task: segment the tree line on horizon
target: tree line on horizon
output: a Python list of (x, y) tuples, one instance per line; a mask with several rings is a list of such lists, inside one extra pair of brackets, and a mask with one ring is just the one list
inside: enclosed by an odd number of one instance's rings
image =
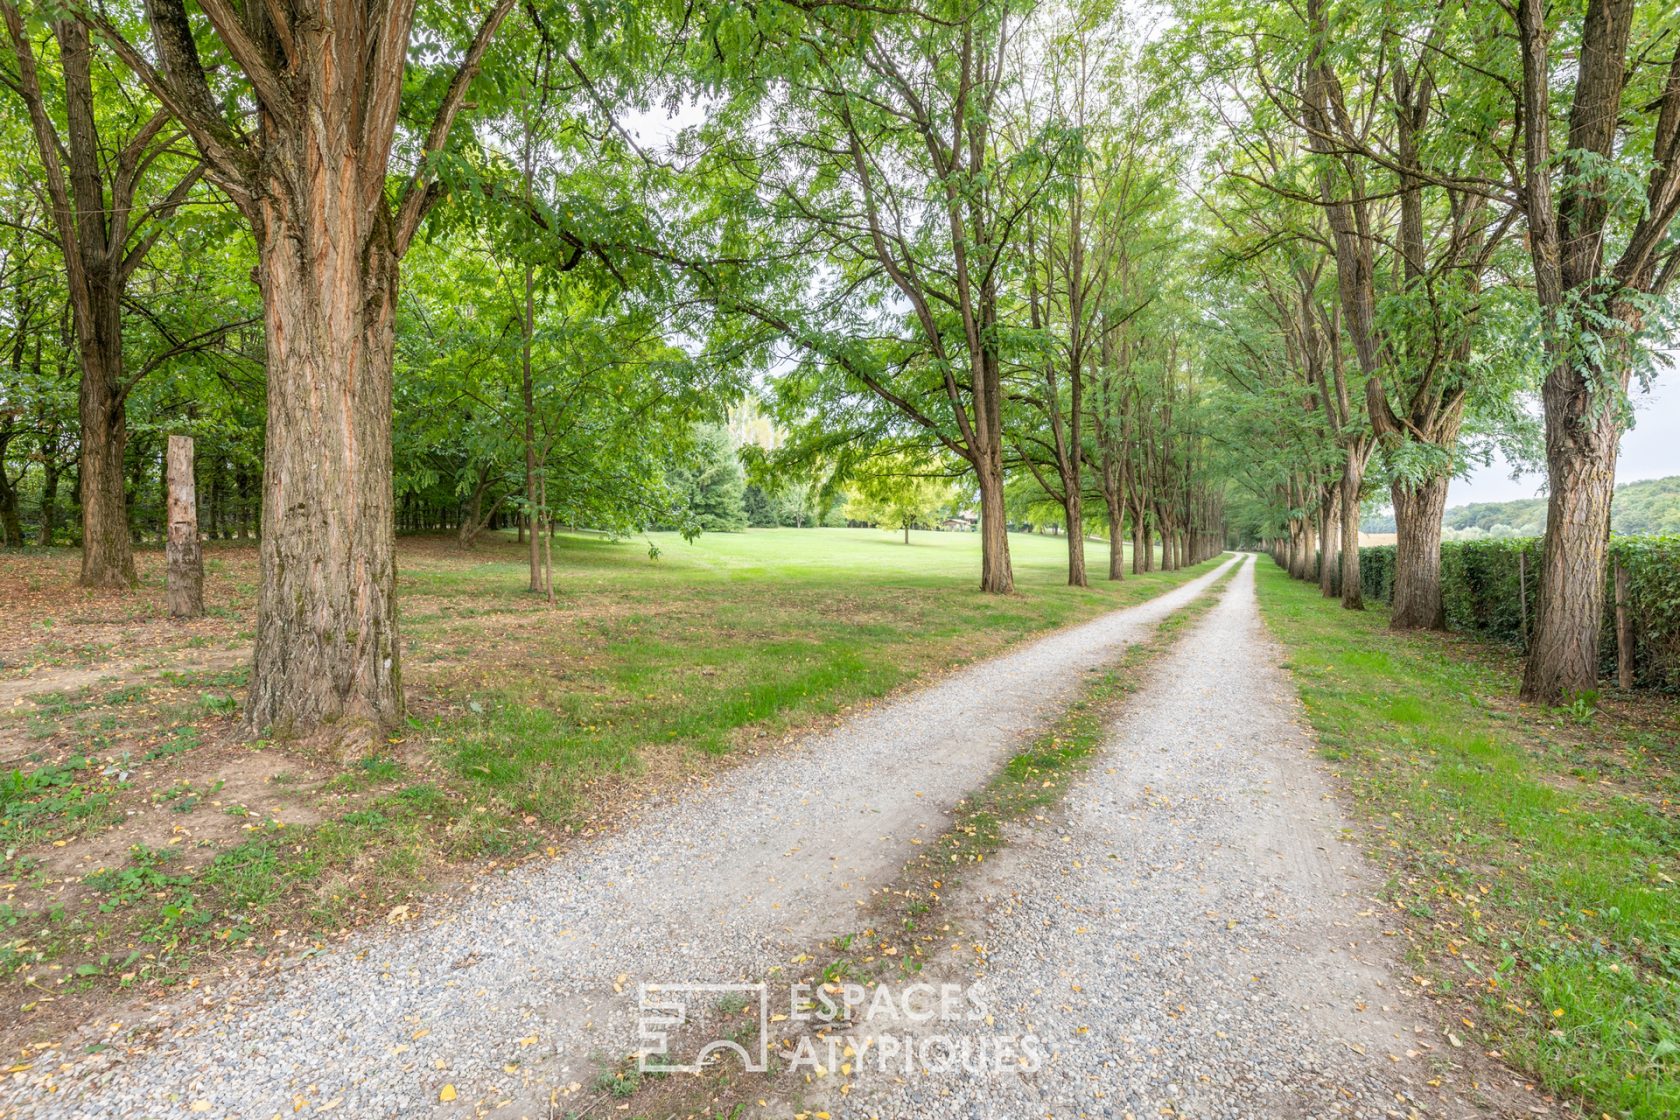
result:
[[(1680, 536), (1680, 476), (1663, 477), (1617, 484), (1611, 510), (1610, 529), (1612, 535), (1641, 536)], [(1547, 498), (1538, 497), (1496, 502), (1473, 502), (1447, 508), (1442, 519), (1446, 534), (1471, 532), (1498, 538), (1544, 535)], [(1397, 527), (1392, 514), (1366, 514), (1361, 523), (1362, 533), (1393, 533)]]

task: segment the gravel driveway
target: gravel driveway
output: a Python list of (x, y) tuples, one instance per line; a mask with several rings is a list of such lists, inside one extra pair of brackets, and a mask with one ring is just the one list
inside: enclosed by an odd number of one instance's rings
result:
[(291, 1117), (331, 1110), (351, 1118), (409, 1115), (453, 1098), (452, 1112), (511, 1098), (548, 1100), (550, 1086), (589, 1081), (603, 1055), (620, 1056), (633, 1047), (637, 981), (728, 981), (762, 974), (797, 946), (853, 928), (856, 907), (901, 867), (915, 841), (941, 832), (950, 806), (985, 778), (1024, 737), (1060, 714), (1085, 670), (1108, 661), (1217, 578), (1216, 571), (1140, 605), (1061, 631), (872, 709), (783, 753), (729, 772), (707, 790), (653, 806), (615, 835), (477, 887), (470, 896), (399, 930), (358, 935), (266, 982), (245, 981), (193, 1003), (169, 1006), (111, 1038), (111, 1048), (86, 1056), (79, 1038), (0, 1083), (0, 1108), (15, 1116), (118, 1120), (171, 1116)]
[(1035, 1036), (1049, 1057), (1031, 1074), (1011, 1062), (989, 1077), (923, 1070), (882, 1077), (865, 1055), (848, 1095), (801, 1105), (843, 1117), (915, 1120), (1048, 1117), (1243, 1117), (1547, 1115), (1548, 1103), (1524, 1092), (1513, 1073), (1448, 1039), (1436, 1010), (1417, 995), (1384, 927), (1376, 888), (1300, 724), (1292, 685), (1257, 613), (1253, 563), (1236, 574), (1221, 603), (1150, 669), (1149, 681), (1130, 699), (1090, 773), (1068, 791), (1064, 815), (1015, 832), (1001, 854), (951, 898), (955, 942), (943, 963), (925, 971), (929, 982), (978, 986), (991, 1010), (992, 1022), (924, 1025), (910, 1046), (945, 1035), (929, 1052), (934, 1066), (949, 1052), (996, 1055), (998, 1040)]

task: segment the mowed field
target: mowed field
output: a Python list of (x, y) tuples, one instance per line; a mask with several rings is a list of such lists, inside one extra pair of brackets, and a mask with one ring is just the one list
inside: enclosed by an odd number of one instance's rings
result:
[[(141, 587), (127, 594), (75, 588), (78, 554), (66, 550), (7, 553), (0, 563), (0, 735), (0, 1000), (17, 1015), (2, 1037), (21, 1042), (84, 1015), (90, 1002), (189, 980), (196, 972), (253, 950), (273, 960), (368, 921), (411, 921), (438, 887), (550, 854), (638, 812), (643, 799), (769, 749), (842, 710), (1038, 633), (1158, 594), (1206, 567), (1066, 588), (1064, 539), (1016, 535), (1011, 541), (1019, 594), (1001, 598), (978, 593), (979, 543), (976, 534), (913, 533), (823, 529), (708, 535), (691, 544), (669, 534), (616, 542), (577, 533), (554, 541), (555, 604), (528, 594), (523, 546), (496, 536), (465, 552), (444, 538), (401, 541), (400, 610), (410, 719), (398, 735), (346, 749), (243, 739), (238, 718), (248, 669), (256, 568), (254, 545), (208, 545), (205, 619), (183, 624), (165, 617), (161, 553), (140, 552)], [(1092, 573), (1106, 572), (1106, 544), (1088, 543)]]

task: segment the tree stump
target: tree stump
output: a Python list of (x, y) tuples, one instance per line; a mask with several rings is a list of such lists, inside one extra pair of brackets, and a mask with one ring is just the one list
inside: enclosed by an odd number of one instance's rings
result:
[(191, 437), (171, 435), (168, 440), (167, 461), (167, 596), (170, 615), (175, 618), (196, 618), (204, 615), (202, 554), (199, 540), (194, 469), (194, 444)]

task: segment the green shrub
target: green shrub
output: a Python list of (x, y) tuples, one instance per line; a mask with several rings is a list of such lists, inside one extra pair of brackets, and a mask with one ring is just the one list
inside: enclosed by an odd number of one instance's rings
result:
[[(1522, 539), (1446, 542), (1442, 543), (1442, 593), (1448, 627), (1524, 646), (1533, 625), (1542, 555), (1541, 539)], [(1605, 614), (1600, 640), (1601, 673), (1613, 676), (1616, 666), (1613, 578), (1614, 566), (1626, 567), (1629, 575), (1629, 609), (1634, 620), (1636, 685), (1680, 692), (1680, 537), (1616, 537), (1610, 542), (1611, 569), (1607, 576)], [(1395, 562), (1394, 545), (1360, 549), (1361, 586), (1366, 598), (1391, 602)]]

